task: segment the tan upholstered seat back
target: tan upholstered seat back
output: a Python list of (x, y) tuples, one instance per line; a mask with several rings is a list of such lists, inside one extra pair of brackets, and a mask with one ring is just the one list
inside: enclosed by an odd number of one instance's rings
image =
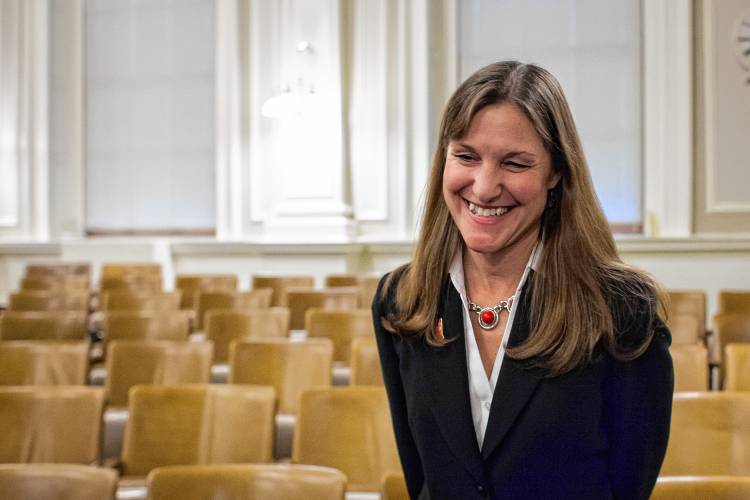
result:
[(230, 383), (265, 385), (273, 386), (278, 397), (278, 413), (296, 414), (299, 397), (303, 390), (313, 387), (330, 387), (331, 377), (333, 346), (329, 339), (310, 339), (301, 342), (284, 339), (248, 339), (232, 342), (230, 358)]
[(0, 339), (4, 340), (83, 340), (88, 338), (87, 321), (87, 316), (85, 312), (65, 311), (7, 311), (0, 319)]
[(288, 306), (290, 310), (290, 329), (295, 330), (304, 329), (306, 313), (308, 310), (313, 308), (332, 311), (349, 311), (358, 309), (359, 305), (359, 291), (355, 288), (329, 288), (324, 290), (302, 291), (291, 289), (287, 290), (287, 296)]
[(22, 278), (20, 285), (21, 290), (47, 290), (51, 291), (78, 290), (83, 290), (88, 291), (89, 287), (89, 280), (87, 275), (51, 275), (50, 276), (28, 277)]
[(177, 310), (173, 311), (114, 311), (105, 313), (103, 323), (103, 332), (105, 341), (118, 340), (186, 340), (189, 334), (189, 312)]
[(348, 489), (352, 491), (379, 491), (381, 478), (387, 472), (401, 469), (396, 449), (387, 399), (384, 388), (366, 387), (344, 387), (327, 389), (309, 389), (302, 394), (293, 443), (292, 462), (319, 465), (336, 468), (345, 473), (348, 479)]
[(120, 340), (109, 342), (106, 360), (107, 374), (105, 389), (108, 404), (112, 406), (127, 406), (128, 389), (138, 384), (172, 385), (209, 382), (213, 352), (211, 342), (162, 341), (152, 340)]
[(325, 279), (325, 287), (354, 287), (359, 291), (360, 299), (359, 307), (364, 308), (369, 308), (376, 292), (380, 279), (379, 275), (365, 274), (343, 274), (339, 275), (328, 275)]
[(375, 336), (354, 339), (352, 343), (351, 366), (351, 376), (350, 385), (379, 386), (383, 386), (383, 381), (381, 367)]
[(0, 342), (0, 385), (85, 385), (88, 371), (88, 363), (89, 343), (85, 341), (36, 341), (8, 341)]
[(650, 499), (655, 500), (745, 500), (750, 499), (750, 477), (732, 476), (688, 476), (684, 477), (659, 477)]
[(218, 363), (229, 362), (229, 346), (232, 341), (247, 338), (286, 338), (288, 333), (289, 315), (288, 309), (281, 307), (273, 307), (268, 309), (248, 310), (214, 309), (207, 312), (205, 330), (206, 338), (214, 342), (215, 349), (214, 360)]
[(100, 309), (104, 311), (121, 311), (178, 310), (180, 306), (181, 292), (149, 292), (135, 291), (128, 289), (113, 289), (102, 293), (102, 297)]
[(89, 294), (87, 290), (68, 290), (52, 291), (23, 290), (19, 292), (11, 293), (9, 297), (8, 310), (13, 311), (71, 311), (88, 312)]
[(674, 398), (669, 442), (665, 460), (660, 473), (662, 476), (707, 475), (750, 475), (750, 393), (730, 392), (696, 392), (694, 393), (676, 393)]
[(700, 338), (704, 339), (707, 320), (706, 292), (699, 290), (668, 290), (668, 308), (667, 321), (671, 321), (671, 316), (682, 315), (689, 315), (695, 317), (700, 327)]
[(728, 391), (750, 391), (750, 344), (728, 344), (725, 348), (725, 368), (724, 389)]
[(670, 351), (673, 362), (675, 381), (675, 391), (706, 391), (709, 389), (708, 356), (706, 348), (702, 345), (698, 344), (671, 345)]
[(314, 276), (254, 276), (252, 279), (252, 289), (269, 288), (273, 290), (271, 301), (271, 306), (280, 306), (284, 307), (288, 306), (286, 295), (286, 289), (293, 288), (303, 289), (301, 288), (312, 289), (314, 286)]
[(182, 296), (180, 308), (185, 309), (194, 309), (197, 298), (196, 293), (200, 291), (236, 291), (238, 287), (238, 280), (236, 275), (226, 274), (207, 274), (203, 275), (189, 274), (178, 274), (176, 277), (175, 288), (182, 291)]
[(122, 459), (124, 474), (132, 476), (142, 476), (148, 474), (153, 468), (165, 465), (268, 462), (272, 460), (275, 394), (271, 387), (232, 385), (206, 385), (161, 387), (144, 385), (132, 387), (129, 398), (129, 418), (125, 429)]
[(713, 335), (715, 342), (717, 354), (719, 355), (719, 362), (723, 362), (723, 355), (725, 347), (731, 343), (750, 343), (750, 315), (722, 313), (714, 315), (713, 330)]
[(344, 500), (346, 488), (346, 476), (336, 469), (304, 465), (276, 464), (244, 464), (235, 465), (176, 466), (156, 468), (148, 476), (149, 500), (203, 500), (207, 499), (278, 500)]
[(206, 314), (210, 311), (216, 309), (223, 309), (246, 310), (267, 309), (271, 307), (271, 302), (272, 290), (268, 288), (258, 289), (247, 292), (223, 292), (219, 291), (203, 292), (197, 292), (196, 312), (197, 324), (199, 329), (205, 328)]
[(0, 464), (0, 498), (6, 499), (33, 500), (114, 500), (117, 486), (117, 474), (115, 470), (107, 468), (82, 465), (64, 464)]
[(354, 338), (374, 338), (374, 330), (370, 309), (359, 309), (347, 311), (328, 311), (314, 308), (307, 311), (305, 321), (305, 328), (309, 337), (323, 337), (331, 339), (334, 344), (334, 361), (349, 363), (351, 352), (351, 344)]
[(750, 315), (750, 290), (737, 291), (721, 290), (718, 297), (719, 313), (736, 314)]
[(689, 345), (701, 343), (705, 327), (699, 324), (697, 316), (692, 314), (676, 313), (668, 318), (667, 324), (672, 336), (672, 345)]
[(408, 492), (403, 473), (399, 471), (400, 472), (392, 472), (386, 473), (381, 482), (381, 500), (409, 500)]
[(67, 463), (92, 464), (98, 459), (103, 397), (103, 389), (75, 386), (14, 386), (0, 388), (0, 427), (3, 436), (0, 440), (0, 463)]

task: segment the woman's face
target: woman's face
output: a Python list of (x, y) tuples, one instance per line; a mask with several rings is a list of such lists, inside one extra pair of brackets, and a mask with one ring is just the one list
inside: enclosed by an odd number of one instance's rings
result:
[(515, 104), (503, 103), (482, 108), (475, 116), (465, 137), (449, 141), (443, 179), (443, 195), (452, 217), (458, 228), (468, 249), (483, 254), (503, 253), (521, 245), (530, 247), (537, 238), (542, 214), (547, 202), (547, 192), (559, 181), (559, 174), (553, 174), (549, 154), (530, 121)]

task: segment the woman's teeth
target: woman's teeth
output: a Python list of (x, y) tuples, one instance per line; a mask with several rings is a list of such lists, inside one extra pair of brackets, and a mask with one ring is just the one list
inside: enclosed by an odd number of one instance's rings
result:
[(497, 216), (502, 215), (508, 212), (509, 208), (505, 207), (491, 208), (487, 208), (477, 207), (474, 203), (468, 202), (469, 211), (475, 215), (484, 216)]

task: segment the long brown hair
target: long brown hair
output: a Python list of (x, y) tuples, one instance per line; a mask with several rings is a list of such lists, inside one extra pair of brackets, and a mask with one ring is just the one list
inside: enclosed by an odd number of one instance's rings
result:
[(476, 113), (489, 104), (512, 103), (525, 113), (550, 153), (552, 169), (562, 177), (551, 192), (552, 199), (542, 216), (541, 230), (545, 239), (539, 263), (540, 271), (531, 278), (530, 335), (525, 342), (506, 351), (513, 359), (526, 359), (543, 368), (552, 376), (567, 372), (591, 360), (596, 346), (600, 342), (617, 359), (626, 360), (636, 358), (647, 348), (650, 337), (624, 350), (615, 337), (615, 326), (624, 318), (612, 316), (615, 310), (627, 317), (628, 312), (611, 307), (615, 300), (647, 313), (650, 324), (657, 311), (657, 286), (647, 274), (626, 265), (619, 258), (610, 228), (598, 201), (571, 112), (559, 83), (549, 72), (535, 65), (509, 61), (491, 64), (475, 72), (454, 92), (445, 109), (428, 183), (421, 229), (412, 261), (393, 273), (383, 286), (383, 293), (390, 289), (394, 276), (400, 276), (393, 291), (394, 305), (389, 316), (383, 319), (384, 326), (394, 334), (422, 336), (429, 345), (440, 346), (445, 343), (436, 330), (440, 293), (455, 254), (463, 249), (463, 240), (450, 214), (442, 193), (443, 174), (449, 142), (465, 136)]

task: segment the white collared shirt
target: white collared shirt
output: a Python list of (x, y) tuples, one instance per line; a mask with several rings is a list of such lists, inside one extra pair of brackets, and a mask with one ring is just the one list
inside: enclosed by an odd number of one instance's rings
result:
[(483, 366), (470, 317), (469, 306), (465, 285), (462, 252), (457, 252), (449, 271), (452, 283), (460, 295), (463, 305), (464, 338), (466, 350), (469, 385), (469, 395), (473, 422), (478, 444), (481, 449), (485, 435), (494, 393), (505, 350), (515, 317), (516, 305), (520, 299), (521, 293), (530, 269), (536, 269), (542, 245), (540, 241), (535, 245), (521, 279), (519, 282), (504, 331), (502, 340), (496, 356), (490, 378), (488, 379)]

